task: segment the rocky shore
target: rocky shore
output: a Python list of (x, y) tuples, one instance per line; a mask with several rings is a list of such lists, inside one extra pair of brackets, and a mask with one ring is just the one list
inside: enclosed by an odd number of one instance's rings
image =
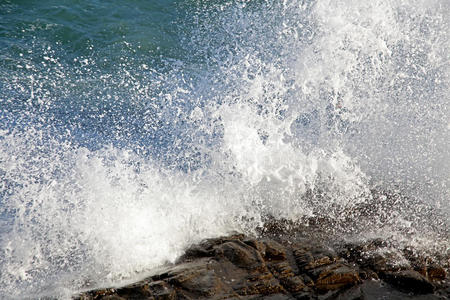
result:
[(118, 288), (109, 288), (91, 291), (78, 295), (74, 299), (83, 300), (103, 299), (113, 300), (136, 299), (450, 299), (450, 282), (448, 278), (448, 257), (439, 262), (428, 257), (418, 255), (408, 247), (400, 249), (391, 246), (385, 241), (376, 239), (358, 243), (343, 243), (331, 248), (328, 243), (297, 236), (278, 234), (276, 226), (272, 228), (268, 226), (268, 233), (258, 238), (238, 234), (206, 240), (189, 248), (176, 264), (169, 266), (160, 273), (133, 284)]

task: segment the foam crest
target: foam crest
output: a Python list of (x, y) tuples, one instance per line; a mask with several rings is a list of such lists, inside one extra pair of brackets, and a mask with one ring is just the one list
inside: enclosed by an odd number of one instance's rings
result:
[[(2, 207), (13, 227), (2, 235), (2, 260), (9, 262), (1, 265), (2, 294), (20, 297), (22, 289), (34, 294), (59, 293), (63, 295), (88, 284), (109, 284), (176, 259), (188, 245), (206, 237), (225, 233), (237, 227), (232, 221), (245, 211), (238, 201), (227, 199), (227, 195), (220, 196), (214, 189), (194, 183), (191, 176), (169, 172), (161, 172), (149, 161), (141, 159), (129, 151), (112, 148), (90, 151), (85, 148), (75, 148), (49, 140), (35, 153), (41, 133), (33, 131), (25, 136), (4, 136), (1, 141), (2, 166), (7, 166), (8, 181), (10, 194)], [(26, 161), (11, 154), (22, 147), (22, 155), (30, 159), (34, 154), (38, 163), (32, 163), (33, 167), (40, 168), (39, 172), (31, 172)], [(34, 147), (25, 147), (30, 142)]]
[[(6, 83), (1, 88), (0, 131), (0, 298), (19, 298), (51, 295), (63, 298), (80, 289), (118, 283), (175, 260), (189, 244), (236, 230), (252, 233), (270, 217), (301, 221), (310, 216), (332, 218), (337, 234), (390, 238), (422, 248), (448, 249), (448, 213), (450, 158), (448, 143), (450, 136), (448, 107), (449, 79), (448, 47), (449, 35), (448, 6), (438, 1), (339, 1), (308, 1), (262, 2), (228, 1), (218, 4), (190, 3), (189, 7), (179, 6), (190, 17), (177, 22), (182, 50), (177, 58), (146, 57), (137, 45), (127, 43), (116, 59), (106, 63), (102, 51), (75, 58), (72, 65), (57, 55), (63, 55), (45, 45), (34, 45), (25, 69), (0, 73)], [(398, 195), (386, 197), (381, 191), (392, 190)], [(392, 199), (393, 207), (383, 208)]]

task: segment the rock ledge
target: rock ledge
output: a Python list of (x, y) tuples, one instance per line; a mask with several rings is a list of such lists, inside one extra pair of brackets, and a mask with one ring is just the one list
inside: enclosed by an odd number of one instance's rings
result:
[(79, 295), (74, 299), (85, 300), (103, 299), (113, 300), (136, 299), (378, 299), (383, 296), (392, 299), (450, 299), (450, 288), (446, 269), (432, 262), (426, 263), (395, 250), (387, 249), (382, 241), (376, 240), (357, 245), (345, 245), (336, 250), (316, 243), (268, 238), (253, 238), (240, 234), (230, 236), (206, 240), (189, 248), (176, 264), (155, 275), (134, 284), (119, 288), (110, 288), (91, 291)]

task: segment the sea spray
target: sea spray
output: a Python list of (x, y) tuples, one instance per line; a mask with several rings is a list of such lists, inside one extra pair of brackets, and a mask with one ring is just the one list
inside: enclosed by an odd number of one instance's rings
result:
[[(1, 207), (0, 266), (0, 296), (6, 298), (50, 296), (67, 297), (81, 288), (114, 284), (173, 261), (192, 243), (235, 230), (253, 233), (270, 217), (302, 222), (305, 217), (325, 217), (334, 220), (334, 233), (353, 238), (382, 237), (429, 251), (448, 251), (449, 175), (449, 64), (449, 6), (441, 1), (373, 1), (367, 4), (356, 1), (316, 1), (264, 2), (227, 1), (219, 3), (187, 2), (182, 3), (162, 2), (153, 7), (139, 2), (132, 8), (111, 2), (118, 16), (96, 1), (84, 10), (61, 7), (36, 22), (34, 14), (48, 14), (46, 5), (29, 8), (7, 3), (1, 6), (16, 27), (5, 27), (7, 34), (0, 37), (5, 49), (0, 67), (0, 203)], [(146, 35), (148, 25), (160, 36)], [(94, 12), (105, 14), (105, 21), (92, 16)], [(158, 20), (159, 13), (172, 21)]]

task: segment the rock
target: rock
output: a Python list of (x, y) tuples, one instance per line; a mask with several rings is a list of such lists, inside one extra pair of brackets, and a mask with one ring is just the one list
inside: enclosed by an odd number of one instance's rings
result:
[(340, 289), (358, 284), (360, 281), (360, 279), (357, 271), (348, 266), (341, 264), (333, 264), (321, 268), (315, 281), (315, 287), (319, 292), (335, 290)]
[(296, 300), (309, 300), (318, 299), (315, 296), (308, 292), (301, 292), (297, 293), (293, 295)]
[(305, 284), (309, 287), (313, 287), (314, 286), (314, 282), (309, 276), (305, 274), (301, 274), (302, 279)]
[(171, 286), (177, 287), (193, 295), (204, 297), (210, 297), (217, 294), (233, 294), (233, 290), (226, 285), (216, 275), (215, 270), (218, 266), (218, 264), (215, 260), (201, 260), (198, 264), (189, 264), (180, 270), (172, 271), (166, 282)]
[(178, 263), (184, 262), (196, 259), (202, 257), (210, 257), (214, 256), (214, 247), (230, 241), (239, 241), (244, 239), (244, 235), (240, 234), (235, 234), (230, 236), (210, 239), (206, 239), (197, 245), (193, 245), (186, 250), (184, 255), (182, 255), (178, 261)]
[(311, 253), (305, 250), (306, 249), (294, 249), (293, 253), (297, 264), (301, 271), (303, 271), (313, 265), (315, 261)]
[(310, 291), (310, 290), (303, 281), (301, 277), (297, 276), (295, 276), (291, 277), (283, 278), (279, 279), (285, 289), (291, 293), (296, 293), (302, 291)]
[(255, 270), (259, 269), (264, 270), (265, 268), (265, 263), (262, 257), (260, 252), (239, 240), (236, 240), (223, 243), (215, 248), (215, 257), (224, 257), (226, 258), (235, 265), (239, 267), (251, 270)]
[(383, 279), (387, 282), (399, 288), (404, 291), (412, 292), (418, 294), (422, 294), (433, 293), (434, 289), (433, 284), (428, 281), (424, 276), (417, 272), (412, 270), (402, 270), (404, 271), (392, 272), (388, 272), (384, 274)]
[(377, 273), (389, 271), (397, 271), (411, 269), (412, 265), (406, 258), (401, 251), (389, 246), (387, 243), (378, 239), (368, 241), (360, 245), (353, 244), (349, 244), (345, 246), (343, 251), (339, 252), (341, 256), (346, 259), (357, 264), (364, 269), (371, 270)]
[(284, 247), (280, 244), (275, 241), (271, 240), (264, 240), (265, 250), (264, 257), (268, 259), (275, 260), (280, 259), (282, 260), (286, 258), (286, 251)]
[(176, 293), (174, 289), (167, 283), (163, 281), (157, 281), (149, 283), (149, 287), (152, 292), (153, 297), (157, 299), (161, 299), (168, 300), (176, 299)]
[(111, 300), (125, 300), (127, 299), (114, 294), (112, 295), (100, 293), (96, 294), (86, 294), (82, 295), (77, 299), (84, 300), (92, 300), (96, 299)]
[(296, 261), (300, 270), (308, 275), (313, 280), (315, 289), (321, 293), (346, 287), (358, 284), (360, 281), (358, 271), (350, 266), (343, 260), (338, 258), (334, 251), (320, 247), (312, 247), (306, 248), (296, 247), (293, 252)]
[(101, 289), (82, 294), (75, 298), (77, 299), (84, 300), (103, 299), (122, 299), (114, 292), (117, 290), (113, 289)]
[(351, 288), (350, 288), (339, 293), (338, 293), (334, 299), (339, 300), (365, 300), (364, 294), (360, 286), (355, 286)]
[(295, 248), (293, 252), (295, 259), (300, 270), (306, 271), (325, 265), (331, 264), (334, 260), (334, 255), (328, 251), (324, 249), (317, 248), (313, 250), (302, 248)]
[(378, 274), (371, 270), (361, 270), (360, 269), (359, 274), (360, 279), (365, 280), (371, 279), (375, 280), (379, 280), (379, 278)]
[(133, 284), (116, 290), (117, 295), (126, 299), (143, 299), (150, 298), (154, 295), (150, 289), (148, 284), (141, 284), (137, 283), (139, 284)]
[(432, 264), (428, 266), (427, 266), (426, 270), (427, 272), (427, 276), (430, 280), (434, 281), (438, 281), (445, 280), (447, 275), (445, 269), (440, 266), (436, 264)]
[(288, 261), (278, 261), (276, 262), (272, 262), (268, 263), (269, 268), (272, 273), (278, 278), (294, 277), (294, 271), (292, 267)]
[(296, 293), (300, 291), (304, 291), (309, 290), (306, 284), (305, 284), (300, 276), (296, 276), (292, 267), (288, 261), (279, 261), (277, 262), (272, 262), (268, 264), (270, 270), (274, 275), (280, 282), (283, 287), (288, 291), (292, 293)]
[[(111, 296), (107, 296), (102, 299), (106, 300), (123, 300), (127, 299), (116, 295), (109, 295)], [(169, 299), (173, 299), (175, 298), (171, 298)]]
[(296, 299), (294, 297), (283, 294), (276, 294), (272, 295), (266, 296), (260, 299), (269, 300), (292, 300)]
[[(204, 240), (200, 244), (190, 246), (175, 265), (168, 266), (162, 271), (139, 282), (119, 288), (100, 289), (84, 293), (74, 298), (84, 300), (175, 299), (352, 299), (379, 299), (386, 295), (392, 299), (401, 299), (414, 296), (410, 299), (434, 299), (445, 298), (450, 292), (445, 268), (428, 260), (407, 253), (404, 255), (381, 240), (374, 240), (360, 244), (345, 245), (338, 254), (328, 246), (300, 238), (294, 239), (291, 234), (288, 240), (269, 238), (256, 239), (239, 234), (235, 234), (230, 236)], [(413, 269), (420, 269), (423, 275)], [(437, 287), (437, 292), (432, 294)]]
[(255, 239), (253, 239), (247, 238), (243, 240), (244, 243), (254, 248), (264, 256), (265, 256), (265, 253), (266, 247), (264, 243)]
[(236, 284), (234, 287), (237, 294), (242, 295), (269, 295), (278, 293), (285, 292), (283, 288), (277, 280), (273, 277), (269, 275), (264, 276), (260, 276), (248, 279), (248, 280), (240, 289)]

